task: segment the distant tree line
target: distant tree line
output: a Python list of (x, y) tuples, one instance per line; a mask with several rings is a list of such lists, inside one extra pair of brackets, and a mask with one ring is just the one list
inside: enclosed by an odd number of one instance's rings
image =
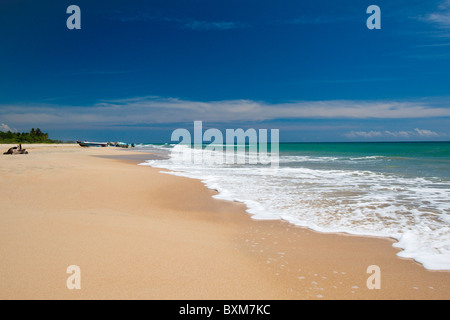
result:
[(44, 143), (62, 143), (62, 141), (49, 139), (48, 133), (42, 132), (40, 128), (34, 129), (33, 127), (29, 133), (21, 132), (23, 133), (15, 132), (10, 132), (12, 131), (4, 132), (0, 131), (0, 143), (7, 144), (21, 144)]

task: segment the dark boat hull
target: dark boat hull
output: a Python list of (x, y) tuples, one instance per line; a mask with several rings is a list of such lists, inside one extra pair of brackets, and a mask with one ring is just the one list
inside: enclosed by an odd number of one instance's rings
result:
[(77, 141), (78, 144), (82, 147), (106, 147), (107, 145), (107, 143), (88, 142), (82, 141), (84, 142), (80, 141)]

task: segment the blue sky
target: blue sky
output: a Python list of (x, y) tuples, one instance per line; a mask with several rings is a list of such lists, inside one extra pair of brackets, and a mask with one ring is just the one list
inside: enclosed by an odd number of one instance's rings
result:
[[(450, 140), (450, 0), (369, 0), (314, 1), (286, 0), (178, 0), (120, 1), (52, 0), (46, 1), (0, 0), (0, 130), (26, 131), (38, 126), (58, 139), (117, 140), (133, 142), (168, 142), (172, 131), (178, 127), (192, 129), (194, 120), (203, 120), (205, 128), (256, 128), (279, 129), (281, 141), (365, 141)], [(81, 30), (68, 30), (66, 8), (73, 3), (81, 8)], [(373, 3), (381, 8), (381, 30), (368, 30), (366, 8)]]

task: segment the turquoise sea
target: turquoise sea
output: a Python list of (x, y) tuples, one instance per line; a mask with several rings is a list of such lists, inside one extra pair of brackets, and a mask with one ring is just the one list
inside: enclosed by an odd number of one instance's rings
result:
[(219, 191), (218, 198), (244, 202), (254, 219), (282, 219), (299, 226), (307, 227), (320, 232), (342, 232), (360, 235), (390, 237), (397, 240), (394, 246), (401, 248), (400, 256), (412, 258), (421, 263), (425, 268), (435, 270), (450, 270), (450, 142), (407, 142), (381, 143), (280, 143), (279, 148), (279, 169), (273, 168), (269, 165), (255, 164), (219, 164), (209, 161), (194, 164), (187, 155), (194, 153), (206, 154), (206, 150), (196, 150), (180, 145), (140, 145), (138, 149), (160, 153), (164, 158), (146, 161), (145, 165), (173, 170), (173, 174), (199, 179), (208, 187)]

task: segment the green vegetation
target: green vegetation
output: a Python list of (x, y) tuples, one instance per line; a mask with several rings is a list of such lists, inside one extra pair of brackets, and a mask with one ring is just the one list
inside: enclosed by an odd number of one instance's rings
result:
[(62, 141), (48, 139), (48, 133), (43, 133), (38, 127), (35, 131), (34, 127), (29, 133), (19, 133), (9, 131), (7, 132), (0, 132), (0, 143), (5, 144), (22, 144), (43, 143), (62, 143)]

